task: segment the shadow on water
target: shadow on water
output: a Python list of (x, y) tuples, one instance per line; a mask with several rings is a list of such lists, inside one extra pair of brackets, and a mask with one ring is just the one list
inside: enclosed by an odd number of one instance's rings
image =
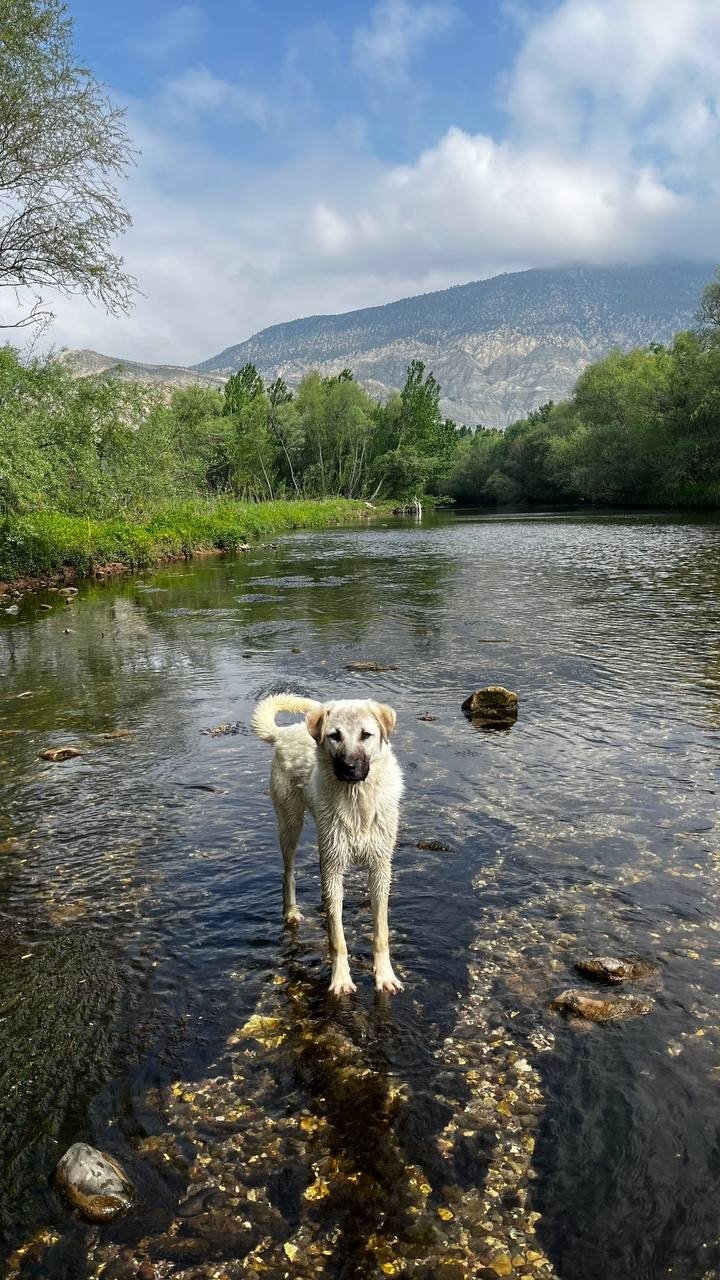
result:
[[(512, 1275), (607, 1280), (711, 1277), (720, 1265), (716, 1211), (720, 1069), (720, 870), (717, 839), (717, 745), (720, 734), (720, 530), (715, 522), (612, 516), (467, 518), (297, 536), (237, 560), (196, 562), (121, 582), (85, 585), (72, 607), (51, 593), (24, 601), (17, 618), (1, 618), (3, 809), (0, 819), (0, 1219), (11, 1276), (131, 1280), (142, 1263), (159, 1277), (326, 1275), (330, 1277)], [(395, 955), (407, 992), (391, 1003), (372, 996), (368, 905), (361, 877), (350, 882), (345, 914), (359, 995), (340, 1008), (328, 1003), (313, 833), (303, 838), (298, 891), (307, 919), (295, 939), (279, 930), (277, 840), (265, 788), (269, 753), (246, 729), (255, 698), (283, 686), (321, 697), (376, 695), (399, 710), (397, 746), (408, 784), (391, 911)], [(547, 1010), (557, 991), (578, 983), (574, 960), (589, 954), (644, 954), (656, 967), (642, 989), (655, 1001), (647, 1018), (584, 1031)], [(49, 1175), (66, 1144), (83, 1137), (117, 1154), (139, 1188), (137, 1208), (102, 1230), (80, 1224), (55, 1197)], [(469, 689), (495, 681), (519, 690), (521, 719), (509, 733), (482, 734), (458, 712)], [(39, 761), (40, 749), (69, 742), (82, 754), (60, 766)], [(345, 669), (358, 657), (398, 668), (367, 676)], [(222, 722), (236, 731), (214, 737), (200, 732)], [(432, 838), (447, 848), (419, 851), (418, 840)]]

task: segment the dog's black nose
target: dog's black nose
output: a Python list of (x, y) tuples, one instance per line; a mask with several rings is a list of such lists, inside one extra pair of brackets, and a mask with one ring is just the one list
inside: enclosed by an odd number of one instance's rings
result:
[(337, 778), (343, 782), (352, 783), (361, 782), (367, 777), (369, 770), (369, 762), (365, 760), (357, 761), (349, 761), (336, 758), (333, 763), (334, 771)]

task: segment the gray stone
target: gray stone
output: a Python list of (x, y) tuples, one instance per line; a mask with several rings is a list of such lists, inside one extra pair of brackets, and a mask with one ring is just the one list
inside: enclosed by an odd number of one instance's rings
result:
[(98, 1223), (110, 1221), (132, 1206), (134, 1198), (134, 1188), (125, 1171), (111, 1156), (84, 1143), (75, 1143), (66, 1152), (58, 1164), (55, 1175), (56, 1185), (68, 1202), (90, 1221)]

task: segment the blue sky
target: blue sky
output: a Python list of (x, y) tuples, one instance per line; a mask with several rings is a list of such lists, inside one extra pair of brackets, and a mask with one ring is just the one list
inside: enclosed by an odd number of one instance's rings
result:
[[(217, 79), (243, 87), (249, 97), (250, 118), (240, 121), (209, 115), (193, 123), (198, 133), (225, 151), (262, 164), (290, 158), (301, 144), (321, 143), (326, 131), (344, 120), (361, 128), (369, 147), (386, 162), (412, 160), (417, 151), (453, 124), (471, 130), (502, 127), (503, 110), (498, 80), (519, 42), (519, 30), (509, 11), (492, 0), (473, 4), (417, 3), (397, 6), (398, 33), (390, 34), (383, 58), (382, 31), (371, 5), (359, 1), (334, 6), (326, 0), (268, 0), (216, 0), (178, 5), (158, 0), (113, 5), (84, 2), (72, 3), (78, 53), (102, 79), (130, 98), (147, 99), (192, 67), (205, 67)], [(290, 122), (283, 113), (263, 112), (259, 104), (274, 96), (292, 116), (293, 103), (301, 109)], [(258, 116), (252, 119), (252, 98), (258, 105)]]
[(58, 300), (50, 342), (152, 361), (195, 362), (271, 323), (305, 314), (351, 309), (510, 270), (572, 262), (636, 261), (664, 253), (716, 258), (720, 220), (720, 5), (717, 0), (678, 0), (661, 10), (655, 0), (358, 0), (340, 4), (317, 0), (199, 0), (195, 2), (69, 0), (77, 53), (127, 111), (127, 124), (140, 158), (120, 190), (135, 223), (119, 248), (143, 291), (129, 317), (111, 318), (79, 299)]

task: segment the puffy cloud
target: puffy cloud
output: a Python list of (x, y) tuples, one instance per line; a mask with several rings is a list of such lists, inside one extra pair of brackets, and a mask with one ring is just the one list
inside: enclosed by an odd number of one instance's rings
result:
[[(58, 302), (54, 343), (88, 346), (136, 359), (195, 362), (271, 323), (313, 313), (345, 310), (522, 267), (577, 261), (604, 262), (646, 259), (660, 253), (719, 258), (720, 192), (720, 9), (715, 0), (686, 0), (662, 13), (646, 0), (564, 0), (550, 9), (524, 15), (518, 54), (506, 82), (507, 126), (503, 138), (452, 128), (405, 165), (383, 163), (369, 153), (361, 138), (353, 150), (346, 133), (328, 126), (322, 144), (279, 166), (249, 166), (193, 141), (186, 131), (170, 130), (155, 106), (135, 104), (131, 124), (143, 157), (130, 183), (128, 201), (136, 223), (122, 246), (129, 268), (138, 278), (145, 295), (127, 319), (106, 318), (80, 300)], [(261, 124), (264, 106), (203, 68), (193, 68), (165, 89), (178, 111), (234, 111)], [(406, 66), (437, 5), (413, 6), (413, 15), (429, 12), (414, 34), (367, 44), (382, 14), (398, 13), (405, 0), (390, 0), (375, 10), (361, 48), (376, 50), (375, 66)]]
[(680, 151), (683, 140), (674, 132), (678, 118), (714, 117), (716, 128), (720, 101), (720, 7), (715, 0), (686, 0), (659, 10), (654, 0), (565, 0), (527, 29), (510, 81), (508, 104), (519, 136), (542, 136), (546, 144), (567, 148), (621, 144), (629, 150), (653, 139), (671, 151)]

